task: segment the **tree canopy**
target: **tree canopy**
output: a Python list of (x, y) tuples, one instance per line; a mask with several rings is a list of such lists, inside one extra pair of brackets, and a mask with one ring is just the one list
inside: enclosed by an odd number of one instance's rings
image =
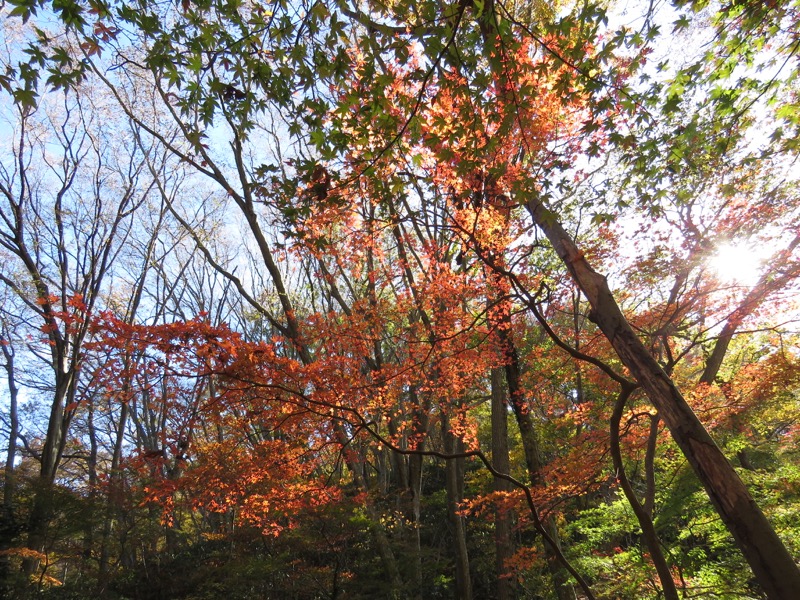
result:
[(182, 598), (762, 598), (789, 600), (800, 590), (800, 464), (797, 449), (800, 417), (798, 103), (798, 2), (572, 2), (275, 0), (75, 1), (4, 0), (0, 75), (3, 152), (0, 158), (0, 345), (5, 375), (0, 400), (6, 455), (0, 549), (0, 585), (16, 597)]

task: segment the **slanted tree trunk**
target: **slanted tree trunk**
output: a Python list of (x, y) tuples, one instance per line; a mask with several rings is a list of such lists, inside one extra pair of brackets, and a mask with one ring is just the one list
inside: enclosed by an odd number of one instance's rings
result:
[(758, 582), (771, 600), (788, 600), (796, 597), (800, 588), (800, 570), (730, 463), (714, 442), (671, 379), (663, 370), (631, 328), (611, 293), (606, 279), (594, 270), (552, 212), (534, 197), (526, 205), (535, 223), (544, 233), (591, 305), (590, 318), (595, 322), (663, 418), (674, 439), (704, 487), (711, 501), (751, 567)]
[(704, 370), (699, 379), (700, 383), (710, 384), (714, 382), (719, 372), (731, 341), (746, 318), (754, 312), (767, 300), (770, 295), (786, 286), (789, 282), (800, 276), (800, 265), (794, 265), (787, 268), (786, 263), (800, 243), (800, 235), (798, 235), (788, 244), (787, 248), (773, 257), (774, 267), (764, 273), (729, 317), (723, 327), (706, 362)]

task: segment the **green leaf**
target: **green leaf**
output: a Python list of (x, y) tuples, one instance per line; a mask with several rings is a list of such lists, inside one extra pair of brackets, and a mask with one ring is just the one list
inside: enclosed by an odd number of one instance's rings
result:
[(38, 97), (35, 91), (31, 89), (15, 89), (12, 93), (15, 103), (24, 109), (34, 109), (37, 105), (37, 99)]

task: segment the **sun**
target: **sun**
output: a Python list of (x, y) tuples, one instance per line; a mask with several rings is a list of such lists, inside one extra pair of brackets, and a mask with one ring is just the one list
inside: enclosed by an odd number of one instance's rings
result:
[(757, 282), (761, 274), (761, 268), (768, 253), (768, 249), (758, 249), (748, 244), (731, 242), (726, 242), (717, 246), (715, 251), (709, 258), (707, 264), (714, 276), (722, 283), (737, 284), (750, 287)]

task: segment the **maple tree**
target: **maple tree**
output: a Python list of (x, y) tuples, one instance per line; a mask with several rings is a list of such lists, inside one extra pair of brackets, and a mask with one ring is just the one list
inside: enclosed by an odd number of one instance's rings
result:
[[(373, 549), (371, 566), (385, 583), (378, 595), (422, 598), (449, 588), (459, 598), (548, 594), (561, 597), (679, 597), (716, 585), (786, 599), (800, 584), (791, 537), (796, 520), (776, 513), (777, 502), (793, 502), (794, 456), (797, 368), (791, 331), (798, 269), (796, 180), (786, 166), (794, 159), (796, 6), (744, 2), (723, 7), (703, 26), (706, 3), (674, 3), (673, 34), (716, 35), (708, 54), (679, 66), (651, 62), (664, 38), (654, 6), (644, 6), (641, 28), (611, 26), (601, 7), (491, 2), (295, 3), (197, 2), (163, 5), (146, 2), (10, 2), (9, 13), (37, 25), (37, 12), (53, 10), (60, 20), (22, 29), (30, 41), (23, 54), (10, 54), (0, 83), (24, 116), (53, 94), (92, 81), (130, 121), (137, 164), (160, 203), (155, 220), (175, 227), (146, 241), (129, 309), (98, 287), (92, 305), (62, 289), (62, 304), (79, 309), (81, 369), (74, 372), (74, 409), (86, 407), (85, 432), (69, 440), (78, 449), (88, 444), (88, 498), (106, 498), (96, 579), (101, 592), (141, 565), (191, 549), (227, 562), (214, 541), (235, 539), (241, 528), (275, 548), (293, 547), (306, 590), (282, 584), (263, 566), (261, 593), (315, 597), (314, 574), (330, 579), (329, 596), (358, 593), (368, 560), (345, 551), (350, 541)], [(777, 248), (756, 283), (731, 285), (709, 272), (708, 258), (722, 242), (738, 237)], [(55, 563), (68, 565), (69, 534), (46, 547), (31, 527), (29, 544), (45, 562), (39, 584)], [(314, 554), (304, 519), (312, 519), (343, 554), (334, 561)], [(19, 498), (13, 461), (20, 427), (11, 417), (5, 507)], [(494, 518), (494, 562), (477, 567), (483, 530), (478, 515)], [(429, 565), (437, 515), (448, 527), (444, 564)], [(759, 126), (772, 133), (769, 145), (749, 137), (759, 109), (768, 110)], [(12, 396), (18, 346), (3, 346)], [(82, 540), (90, 569), (95, 525), (88, 521)], [(714, 507), (727, 530), (697, 525)], [(47, 471), (50, 487), (71, 468), (58, 462)], [(753, 581), (743, 576), (735, 545), (752, 569)], [(168, 160), (180, 161), (183, 178), (171, 178)], [(682, 502), (694, 526), (680, 531)], [(702, 567), (701, 555), (732, 569)], [(131, 550), (125, 539), (135, 533), (143, 550)]]

